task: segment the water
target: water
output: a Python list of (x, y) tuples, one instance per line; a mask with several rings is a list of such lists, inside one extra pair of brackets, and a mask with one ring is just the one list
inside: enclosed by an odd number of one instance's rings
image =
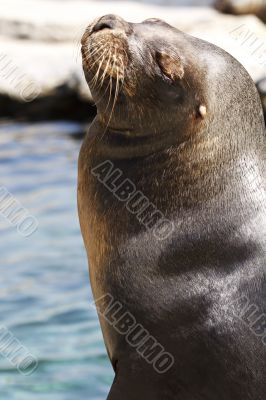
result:
[(54, 124), (23, 125), (15, 124), (0, 125), (0, 185), (4, 185), (37, 219), (39, 223), (38, 231), (28, 238), (20, 236), (14, 226), (0, 216), (0, 259), (0, 304), (1, 326), (5, 326), (39, 359), (39, 368), (30, 376), (22, 376), (7, 359), (0, 357), (0, 398), (6, 400), (101, 400), (105, 399), (113, 377), (112, 371), (107, 358), (95, 310), (88, 306), (92, 299), (88, 278), (87, 263), (79, 228), (76, 203), (77, 158), (81, 142), (70, 136), (80, 131), (80, 126), (71, 124), (59, 123)]

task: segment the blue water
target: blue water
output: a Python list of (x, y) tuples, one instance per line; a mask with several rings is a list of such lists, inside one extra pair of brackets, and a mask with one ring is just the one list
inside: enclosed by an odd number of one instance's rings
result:
[(36, 372), (29, 376), (22, 376), (7, 359), (0, 357), (0, 400), (104, 400), (114, 376), (107, 358), (96, 314), (89, 304), (92, 300), (88, 276), (86, 257), (79, 229), (76, 200), (77, 160), (81, 141), (73, 139), (72, 134), (80, 132), (80, 126), (73, 124), (55, 123), (31, 125), (11, 124), (0, 125), (0, 185), (6, 187), (39, 222), (39, 228), (33, 235), (27, 238), (20, 236), (15, 228), (0, 215), (0, 317), (0, 326), (5, 326), (39, 359), (39, 366)]

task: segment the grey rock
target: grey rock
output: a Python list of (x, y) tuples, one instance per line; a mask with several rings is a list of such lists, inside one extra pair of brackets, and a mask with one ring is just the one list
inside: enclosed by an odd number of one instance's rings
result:
[(77, 98), (82, 102), (91, 102), (91, 96), (83, 75), (80, 51), (80, 39), (83, 31), (90, 21), (105, 14), (112, 13), (118, 14), (131, 22), (139, 22), (147, 18), (154, 17), (162, 18), (178, 28), (193, 35), (214, 43), (225, 49), (239, 60), (247, 69), (255, 81), (259, 80), (266, 76), (266, 26), (254, 16), (243, 16), (239, 17), (221, 14), (215, 10), (207, 7), (162, 7), (155, 5), (121, 1), (99, 1), (72, 0), (68, 1), (50, 0), (0, 0), (0, 95), (8, 97), (16, 102), (26, 102), (35, 104), (36, 98), (40, 99), (50, 98), (65, 87), (66, 93), (76, 93)]

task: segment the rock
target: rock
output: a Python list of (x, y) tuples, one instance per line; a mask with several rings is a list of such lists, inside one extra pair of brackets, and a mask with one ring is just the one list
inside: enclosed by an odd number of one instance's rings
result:
[[(77, 82), (80, 82), (82, 77), (82, 70), (80, 60), (78, 60), (79, 52), (78, 46), (75, 48), (71, 42), (54, 43), (40, 42), (36, 41), (14, 40), (0, 36), (0, 82), (1, 92), (10, 94), (13, 97), (23, 97), (23, 92), (28, 86), (32, 86), (32, 92), (36, 92), (37, 95), (42, 94), (47, 94), (57, 86), (67, 82), (70, 86), (74, 84), (73, 77), (76, 77)], [(30, 97), (30, 93), (24, 94)]]
[[(83, 76), (80, 53), (80, 39), (83, 32), (88, 23), (99, 16), (109, 13), (119, 14), (127, 20), (134, 22), (139, 22), (147, 18), (154, 17), (162, 18), (178, 28), (193, 35), (214, 43), (226, 50), (238, 59), (247, 69), (256, 82), (266, 76), (266, 49), (265, 45), (266, 33), (266, 27), (255, 16), (246, 16), (238, 17), (220, 14), (216, 10), (206, 7), (166, 7), (121, 1), (95, 1), (73, 0), (65, 1), (53, 0), (1, 0), (0, 5), (0, 93), (8, 106), (1, 108), (1, 117), (4, 108), (8, 114), (14, 101), (16, 111), (21, 103), (21, 115), (25, 109), (25, 115), (35, 108), (35, 118), (43, 106), (45, 110), (45, 98), (51, 109), (53, 103), (52, 98), (56, 99), (55, 110), (60, 98), (60, 107), (65, 104), (66, 110), (75, 109), (71, 104), (75, 100), (82, 110), (91, 99), (87, 85)], [(39, 103), (39, 108), (34, 106)], [(72, 99), (69, 103), (68, 98)]]
[(246, 16), (238, 17), (227, 15), (221, 15), (221, 17), (207, 23), (200, 22), (193, 28), (189, 30), (189, 33), (193, 35), (215, 44), (234, 56), (247, 70), (255, 82), (266, 76), (266, 26), (254, 16)]
[(67, 85), (63, 84), (44, 96), (40, 96), (31, 102), (21, 102), (20, 100), (13, 98), (6, 94), (0, 94), (0, 101), (1, 107), (0, 118), (9, 118), (22, 121), (25, 120), (35, 121), (58, 120), (70, 120), (82, 122), (86, 122), (92, 119), (96, 114), (96, 107), (92, 105), (89, 101), (79, 96), (77, 90), (71, 88)]
[(222, 12), (236, 15), (253, 14), (260, 18), (262, 21), (266, 22), (266, 2), (262, 0), (240, 0), (242, 1), (236, 0), (216, 0), (215, 4), (214, 4), (216, 9)]
[(195, 13), (188, 8), (181, 8), (170, 6), (164, 7), (153, 5), (142, 4), (130, 1), (100, 1), (72, 0), (68, 1), (48, 0), (2, 0), (0, 4), (0, 35), (8, 36), (13, 38), (49, 41), (73, 41), (78, 40), (88, 23), (97, 18), (105, 14), (116, 14), (121, 16), (127, 20), (133, 22), (140, 22), (146, 18), (157, 17), (164, 19), (171, 23), (178, 21), (182, 24), (185, 18), (186, 24), (193, 25), (198, 19), (205, 18), (206, 14), (210, 18), (215, 14), (210, 8), (197, 8)]

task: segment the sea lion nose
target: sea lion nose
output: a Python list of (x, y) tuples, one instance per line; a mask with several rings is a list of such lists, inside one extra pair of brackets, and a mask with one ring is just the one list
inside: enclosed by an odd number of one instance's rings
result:
[(94, 32), (98, 32), (102, 30), (107, 29), (112, 30), (120, 28), (121, 29), (125, 28), (126, 24), (126, 22), (121, 18), (115, 15), (114, 15), (110, 14), (112, 15), (107, 15), (101, 18), (94, 26), (92, 30)]

